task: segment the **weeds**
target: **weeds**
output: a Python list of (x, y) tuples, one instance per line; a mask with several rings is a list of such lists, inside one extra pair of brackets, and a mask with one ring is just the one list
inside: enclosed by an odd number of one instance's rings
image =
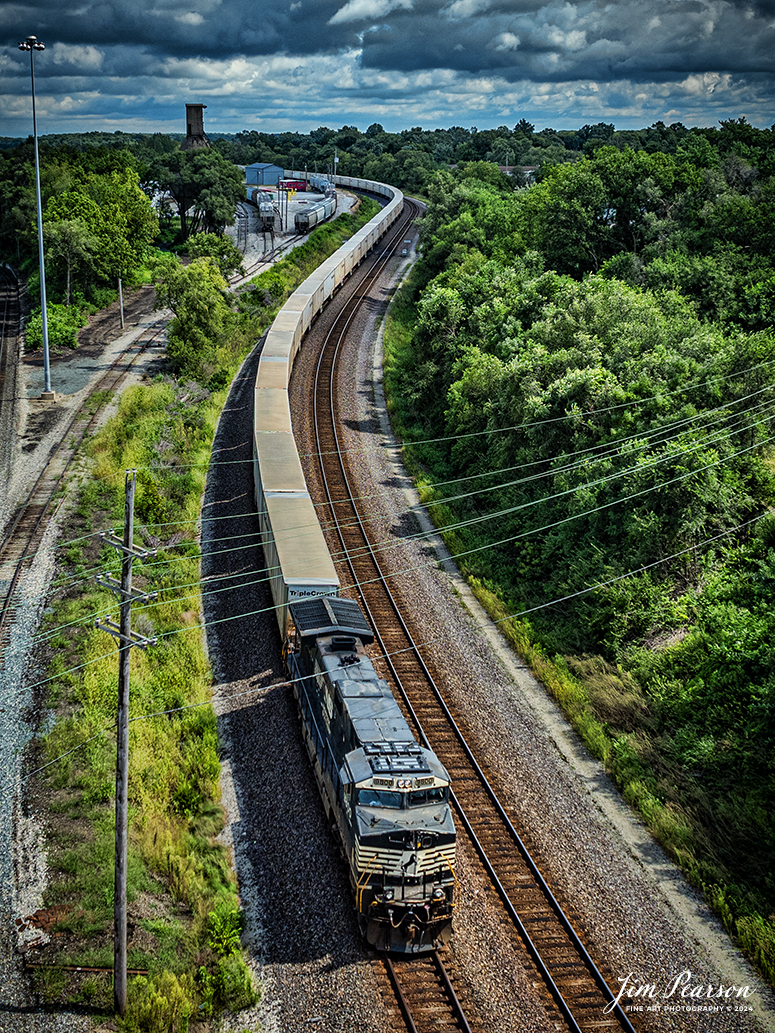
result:
[[(82, 964), (97, 956), (113, 961), (110, 944), (113, 900), (113, 861), (117, 653), (109, 639), (93, 627), (93, 617), (115, 611), (115, 597), (81, 575), (98, 571), (119, 576), (119, 556), (92, 533), (103, 528), (119, 531), (123, 516), (124, 471), (137, 468), (135, 539), (161, 549), (155, 559), (134, 564), (135, 588), (159, 593), (157, 600), (133, 609), (133, 626), (159, 641), (148, 653), (132, 650), (130, 668), (130, 807), (128, 871), (129, 918), (135, 932), (128, 945), (129, 968), (147, 969), (149, 974), (129, 980), (129, 1011), (119, 1027), (127, 1033), (185, 1033), (192, 1019), (205, 1020), (227, 1007), (234, 1011), (255, 1003), (257, 995), (240, 949), (241, 914), (227, 854), (216, 838), (223, 827), (215, 714), (209, 704), (211, 676), (199, 627), (200, 596), (190, 594), (200, 575), (196, 528), (215, 427), (233, 375), (282, 300), (311, 270), (374, 212), (366, 201), (357, 217), (347, 215), (313, 233), (308, 241), (262, 278), (243, 314), (237, 313), (227, 340), (207, 342), (206, 353), (191, 364), (199, 380), (162, 377), (149, 385), (130, 388), (122, 395), (117, 413), (90, 443), (91, 476), (81, 488), (71, 527), (71, 542), (63, 551), (64, 572), (49, 620), (49, 704), (56, 710), (57, 722), (41, 743), (45, 761), (60, 759), (40, 779), (41, 794), (55, 801), (50, 828), (50, 865), (53, 875), (45, 904), (80, 902), (59, 924), (62, 935), (48, 951), (53, 961)], [(62, 973), (39, 980), (43, 996), (74, 1001), (100, 996), (92, 984), (75, 986)], [(142, 896), (161, 894), (167, 904), (152, 919), (134, 912)]]
[[(91, 444), (95, 479), (85, 484), (76, 513), (104, 515), (94, 523), (110, 526), (122, 519), (124, 469), (141, 466), (139, 535), (164, 522), (167, 536), (176, 535), (179, 546), (135, 567), (137, 587), (160, 591), (158, 600), (138, 609), (136, 621), (156, 635), (174, 632), (146, 654), (132, 651), (130, 718), (201, 704), (177, 714), (130, 722), (130, 845), (128, 857), (129, 923), (139, 930), (128, 944), (129, 968), (148, 968), (149, 975), (133, 981), (124, 1030), (184, 1030), (202, 1002), (195, 975), (202, 966), (215, 980), (211, 1006), (216, 1010), (251, 996), (234, 989), (253, 985), (240, 952), (230, 964), (228, 979), (221, 974), (221, 956), (208, 945), (208, 913), (240, 914), (234, 883), (225, 851), (215, 838), (223, 827), (215, 714), (208, 702), (211, 678), (200, 633), (182, 619), (197, 603), (176, 587), (199, 579), (195, 529), (212, 434), (223, 397), (206, 392), (182, 414), (180, 400), (188, 391), (170, 379), (126, 391), (117, 414)], [(93, 615), (115, 608), (115, 599), (93, 582), (81, 580), (59, 592), (49, 624), (57, 630), (50, 642), (52, 685), (49, 702), (57, 709), (57, 720), (41, 745), (47, 761), (75, 751), (46, 770), (41, 790), (55, 799), (56, 820), (50, 828), (50, 867), (55, 874), (45, 903), (79, 901), (79, 906), (59, 922), (55, 961), (84, 965), (100, 940), (110, 940), (113, 916), (116, 652), (110, 640), (92, 627)], [(118, 575), (116, 554), (91, 537), (71, 547), (71, 558), (89, 569), (107, 569)], [(134, 901), (160, 889), (166, 891), (171, 913), (151, 921), (132, 919)], [(91, 990), (48, 975), (42, 993), (81, 1002)], [(173, 442), (174, 469), (157, 471), (153, 460), (157, 439)], [(73, 537), (81, 536), (82, 526), (72, 526)]]

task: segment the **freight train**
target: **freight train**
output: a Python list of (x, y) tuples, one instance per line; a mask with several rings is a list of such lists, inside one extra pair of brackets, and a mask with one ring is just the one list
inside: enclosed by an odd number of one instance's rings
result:
[(450, 939), (455, 901), (455, 828), (449, 805), (449, 775), (434, 753), (418, 745), (386, 682), (378, 677), (364, 648), (374, 637), (356, 601), (333, 597), (293, 603), (289, 606), (293, 628), (288, 650), (288, 670), (299, 707), (304, 738), (327, 815), (347, 859), (360, 928), (367, 942), (379, 950), (412, 953), (436, 949)]
[(261, 231), (274, 230), (275, 220), (277, 212), (272, 201), (272, 195), (271, 191), (248, 186), (246, 189), (246, 195), (248, 202), (255, 206), (258, 210), (258, 215)]
[(268, 332), (259, 361), (254, 394), (254, 484), (262, 541), (286, 662), (293, 679), (304, 732), (326, 811), (331, 815), (347, 857), (360, 926), (367, 941), (379, 949), (401, 952), (427, 951), (450, 939), (455, 901), (455, 834), (449, 809), (449, 777), (437, 758), (415, 741), (387, 684), (378, 678), (365, 649), (374, 637), (356, 602), (339, 598), (340, 583), (308, 491), (292, 430), (288, 391), (293, 364), (310, 324), (334, 292), (402, 213), (403, 195), (388, 185), (338, 176), (335, 185), (385, 196), (388, 201), (378, 214), (320, 266), (288, 299)]
[(295, 228), (297, 233), (306, 233), (335, 213), (337, 205), (337, 200), (335, 194), (304, 209), (295, 215)]

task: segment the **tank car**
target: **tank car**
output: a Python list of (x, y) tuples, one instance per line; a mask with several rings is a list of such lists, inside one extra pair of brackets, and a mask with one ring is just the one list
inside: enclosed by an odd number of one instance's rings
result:
[(285, 655), (300, 713), (303, 735), (329, 821), (337, 834), (348, 864), (360, 929), (367, 942), (380, 951), (416, 953), (434, 950), (450, 940), (456, 896), (455, 855), (456, 834), (449, 803), (449, 774), (433, 752), (418, 745), (387, 683), (378, 677), (364, 647), (373, 641), (373, 634), (356, 601), (331, 596), (291, 603), (291, 632)]

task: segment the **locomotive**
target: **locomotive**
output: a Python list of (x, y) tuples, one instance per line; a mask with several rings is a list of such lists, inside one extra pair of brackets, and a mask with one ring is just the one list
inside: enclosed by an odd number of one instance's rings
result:
[(379, 950), (403, 953), (432, 951), (450, 940), (456, 896), (455, 855), (456, 834), (449, 803), (449, 774), (433, 752), (418, 745), (386, 682), (379, 678), (364, 648), (374, 638), (357, 602), (332, 595), (289, 604), (291, 633), (286, 645), (286, 661), (299, 709), (304, 738), (327, 815), (348, 864), (360, 929), (367, 942)]
[(416, 743), (386, 682), (378, 677), (365, 650), (374, 637), (357, 603), (339, 597), (341, 585), (306, 484), (292, 428), (288, 390), (293, 365), (311, 323), (336, 290), (401, 214), (404, 196), (394, 186), (337, 176), (337, 186), (376, 193), (388, 199), (383, 209), (306, 279), (287, 301), (266, 336), (256, 377), (253, 439), (255, 496), (271, 590), (288, 672), (293, 681), (306, 744), (327, 813), (346, 857), (360, 926), (367, 941), (378, 949), (407, 953), (427, 951), (450, 940), (457, 889), (455, 874), (455, 831), (449, 806), (449, 776), (436, 756)]

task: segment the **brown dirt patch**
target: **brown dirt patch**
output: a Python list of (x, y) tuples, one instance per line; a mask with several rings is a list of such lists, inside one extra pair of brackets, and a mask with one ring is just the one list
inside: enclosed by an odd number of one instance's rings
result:
[(156, 305), (156, 293), (154, 287), (144, 286), (125, 293), (124, 305), (125, 326), (122, 330), (120, 319), (120, 305), (118, 301), (89, 319), (89, 324), (78, 333), (78, 348), (100, 346), (124, 333), (127, 325), (131, 325), (152, 312)]

